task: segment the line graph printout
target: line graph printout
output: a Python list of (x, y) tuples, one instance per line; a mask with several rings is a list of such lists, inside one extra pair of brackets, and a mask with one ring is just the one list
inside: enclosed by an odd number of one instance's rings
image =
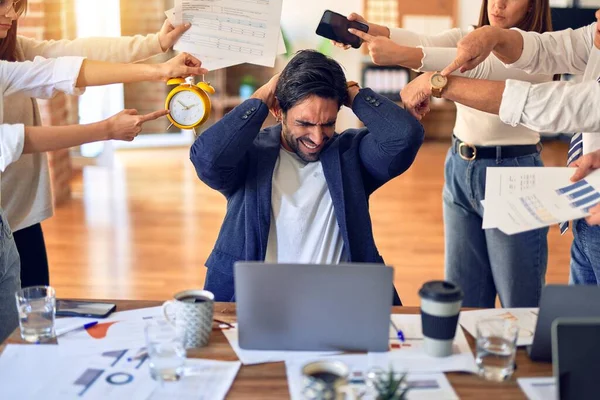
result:
[(277, 53), (280, 36), (280, 23), (282, 4), (282, 0), (175, 0), (175, 10), (181, 10), (182, 22), (189, 22), (193, 25), (174, 46), (175, 50), (188, 52), (194, 54), (216, 58), (249, 60), (258, 65), (273, 67)]
[(564, 221), (579, 219), (589, 215), (589, 209), (600, 202), (600, 171), (594, 171), (583, 180), (574, 183), (570, 179), (574, 172), (575, 168), (518, 168), (491, 168), (487, 168), (483, 225), (483, 229), (497, 228), (507, 234), (514, 234), (548, 226)]

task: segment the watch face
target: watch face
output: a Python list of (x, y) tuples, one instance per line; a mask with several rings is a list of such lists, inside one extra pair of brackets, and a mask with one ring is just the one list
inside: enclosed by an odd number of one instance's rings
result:
[(172, 97), (169, 103), (169, 110), (171, 118), (177, 123), (184, 126), (193, 126), (199, 123), (204, 116), (205, 112), (204, 104), (199, 96), (191, 90), (185, 90), (177, 93)]
[(434, 87), (438, 88), (442, 88), (446, 85), (447, 81), (447, 78), (444, 76), (438, 73), (439, 74), (434, 74), (431, 79), (431, 82)]

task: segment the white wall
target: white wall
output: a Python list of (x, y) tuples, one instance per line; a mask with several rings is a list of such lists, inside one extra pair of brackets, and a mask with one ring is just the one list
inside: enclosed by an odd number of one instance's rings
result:
[[(363, 5), (363, 0), (346, 0), (342, 1), (336, 0), (289, 0), (283, 2), (282, 17), (282, 26), (293, 46), (292, 52), (304, 49), (316, 49), (322, 38), (316, 35), (315, 31), (323, 12), (327, 9), (346, 15), (352, 12), (362, 13)], [(331, 56), (343, 66), (348, 80), (361, 81), (361, 65), (362, 51), (351, 49), (347, 51), (335, 48), (332, 51)], [(341, 131), (350, 127), (358, 127), (358, 121), (350, 109), (343, 107), (338, 119), (337, 130)]]

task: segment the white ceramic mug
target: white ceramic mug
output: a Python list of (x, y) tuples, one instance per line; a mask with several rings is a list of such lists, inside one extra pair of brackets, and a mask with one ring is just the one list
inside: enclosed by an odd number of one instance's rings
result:
[(315, 361), (304, 365), (302, 369), (303, 381), (304, 380), (302, 394), (303, 398), (311, 400), (324, 400), (329, 399), (334, 400), (356, 400), (357, 396), (355, 390), (348, 383), (349, 368), (341, 361)]
[[(212, 327), (214, 311), (214, 293), (204, 290), (187, 290), (175, 294), (174, 299), (168, 301), (163, 304), (163, 313), (167, 321), (176, 328), (177, 334), (183, 336), (185, 348), (195, 348), (207, 346), (212, 331)], [(172, 307), (175, 312), (170, 312)]]

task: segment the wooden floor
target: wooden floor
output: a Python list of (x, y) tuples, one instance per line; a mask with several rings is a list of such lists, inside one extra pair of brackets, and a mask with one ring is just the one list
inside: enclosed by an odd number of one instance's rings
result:
[[(205, 272), (204, 263), (212, 248), (225, 212), (225, 201), (220, 194), (210, 189), (197, 179), (186, 149), (137, 150), (117, 153), (116, 166), (112, 169), (86, 167), (82, 175), (73, 181), (73, 200), (56, 210), (56, 216), (43, 223), (51, 268), (51, 282), (60, 297), (137, 299), (157, 300), (166, 299), (179, 290), (203, 286)], [(395, 284), (405, 305), (418, 305), (417, 291), (425, 280), (443, 278), (443, 230), (441, 200), (443, 180), (443, 164), (448, 145), (441, 143), (426, 143), (420, 152), (414, 165), (408, 172), (383, 187), (372, 198), (371, 211), (376, 241), (380, 251), (387, 263), (395, 267)], [(550, 251), (547, 281), (552, 283), (567, 282), (571, 235), (560, 236), (557, 227), (552, 227), (549, 237)], [(547, 166), (562, 166), (567, 148), (566, 144), (554, 143), (545, 147), (543, 158)]]

